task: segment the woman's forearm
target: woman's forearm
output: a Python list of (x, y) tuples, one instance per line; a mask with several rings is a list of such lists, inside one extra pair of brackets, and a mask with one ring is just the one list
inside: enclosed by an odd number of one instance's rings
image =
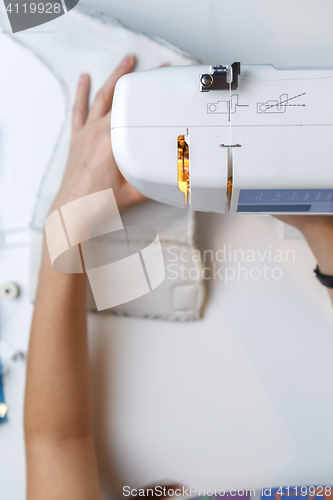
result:
[(101, 496), (98, 475), (96, 454), (93, 437), (87, 338), (86, 299), (85, 275), (73, 274), (61, 274), (52, 269), (49, 257), (44, 250), (43, 260), (32, 325), (28, 358), (25, 407), (25, 434), (27, 465), (27, 500), (70, 498), (84, 500), (100, 500)]
[(85, 274), (60, 274), (52, 268), (49, 257), (44, 249), (43, 260), (32, 325), (28, 362), (25, 407), (25, 432), (27, 443), (38, 440), (55, 440), (89, 435), (92, 431), (90, 408), (89, 370), (87, 340), (86, 299)]

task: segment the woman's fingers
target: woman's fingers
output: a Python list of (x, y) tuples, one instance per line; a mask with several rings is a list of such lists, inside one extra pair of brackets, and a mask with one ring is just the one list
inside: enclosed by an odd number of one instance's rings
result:
[(90, 88), (90, 77), (86, 74), (82, 74), (78, 86), (74, 106), (73, 110), (72, 123), (73, 133), (77, 132), (85, 123), (87, 118), (88, 110), (88, 100)]
[(136, 61), (133, 55), (129, 54), (125, 58), (115, 70), (97, 94), (91, 108), (88, 116), (87, 123), (91, 123), (96, 121), (102, 118), (106, 114), (110, 111), (111, 106), (115, 87), (116, 83), (120, 77), (130, 72), (134, 69)]

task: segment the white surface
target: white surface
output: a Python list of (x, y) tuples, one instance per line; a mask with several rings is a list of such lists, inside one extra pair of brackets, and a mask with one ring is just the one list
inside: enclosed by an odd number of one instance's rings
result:
[[(0, 169), (0, 220), (1, 230), (25, 227), (29, 224), (37, 194), (41, 177), (49, 160), (50, 152), (55, 144), (64, 114), (64, 104), (60, 86), (49, 71), (40, 65), (38, 60), (27, 50), (21, 46), (19, 37), (14, 44), (6, 35), (0, 34), (0, 66), (3, 70), (1, 80), (0, 107), (0, 165), (10, 165), (10, 169)], [(13, 112), (14, 108), (24, 110), (19, 116)], [(48, 105), (50, 97), (52, 100), (52, 114)], [(36, 166), (33, 171), (25, 167), (32, 164)], [(38, 80), (33, 77), (35, 72), (41, 75)], [(18, 207), (26, 207), (22, 211)], [(19, 58), (20, 64), (15, 63)], [(45, 132), (47, 124), (47, 135)]]
[[(295, 249), (296, 262), (273, 263), (267, 258), (262, 262), (242, 263), (242, 268), (262, 267), (264, 263), (270, 268), (281, 267), (283, 275), (281, 280), (236, 280), (226, 283), (219, 279), (210, 282), (210, 293), (205, 317), (202, 322), (187, 324), (174, 324), (128, 321), (118, 318), (107, 319), (91, 317), (91, 329), (96, 351), (93, 357), (99, 373), (95, 382), (96, 410), (103, 408), (106, 414), (97, 416), (100, 452), (106, 449), (112, 450), (124, 478), (124, 484), (138, 485), (169, 478), (204, 487), (259, 487), (263, 485), (329, 483), (333, 480), (330, 462), (332, 441), (331, 436), (333, 372), (330, 360), (333, 346), (331, 309), (326, 292), (312, 277), (313, 259), (303, 241), (283, 241), (278, 238), (276, 221), (252, 216), (219, 216), (201, 214), (199, 223), (203, 247), (216, 250), (226, 248), (261, 251)], [(217, 267), (232, 267), (238, 264), (217, 263)]]
[[(106, 487), (116, 484), (115, 466), (121, 486), (130, 482), (133, 486), (168, 478), (209, 487), (231, 488), (286, 484), (333, 483), (331, 453), (333, 442), (331, 428), (333, 410), (332, 313), (326, 291), (312, 277), (313, 259), (303, 240), (279, 240), (277, 233), (278, 226), (273, 219), (249, 216), (225, 216), (199, 214), (200, 243), (203, 249), (244, 249), (260, 250), (256, 263), (240, 264), (244, 267), (282, 267), (282, 280), (264, 279), (257, 280), (243, 279), (226, 282), (219, 279), (209, 282), (208, 307), (203, 321), (185, 324), (156, 322), (92, 315), (90, 319), (97, 439), (103, 479)], [(107, 10), (121, 10), (144, 28), (150, 23), (163, 35), (178, 36), (193, 42), (193, 52), (200, 56), (199, 49), (206, 38), (221, 46), (221, 36), (228, 40), (237, 31), (236, 41), (220, 51), (232, 59), (242, 59), (235, 52), (242, 47), (248, 53), (248, 62), (259, 62), (262, 57), (277, 64), (332, 64), (331, 6), (326, 2), (251, 2), (241, 12), (238, 1), (223, 3), (223, 18), (211, 15), (209, 24), (198, 2), (191, 1), (191, 23), (181, 14), (190, 4), (185, 0), (181, 3), (170, 0), (158, 6), (147, 1), (137, 4), (124, 0), (121, 4), (102, 2)], [(5, 390), (10, 409), (10, 422), (0, 427), (0, 472), (2, 496), (8, 500), (24, 500), (24, 463), (22, 429), (24, 365), (14, 365), (5, 377)], [(16, 281), (22, 292), (17, 302), (1, 304), (1, 336), (20, 349), (26, 348), (31, 311), (27, 294), (28, 248), (0, 249), (0, 282)], [(24, 162), (19, 161), (18, 186), (24, 185), (10, 204), (13, 209), (5, 214), (11, 225), (23, 227), (28, 221), (43, 165), (36, 164), (35, 177), (24, 171)], [(42, 146), (46, 156), (52, 147), (53, 131), (38, 119), (32, 126), (27, 115), (20, 117), (32, 139), (43, 137)], [(269, 262), (269, 250), (295, 249), (297, 262)], [(47, 102), (42, 102), (35, 112), (47, 112)], [(11, 130), (15, 130), (15, 117), (8, 116)], [(25, 154), (34, 154), (35, 150), (30, 144)], [(55, 100), (59, 94), (56, 88), (51, 92)], [(0, 50), (0, 58), (5, 57), (6, 51)], [(22, 89), (24, 93), (25, 83), (21, 77)], [(5, 309), (15, 304), (16, 310)], [(12, 73), (5, 72), (8, 81)], [(41, 79), (35, 85), (47, 83)]]

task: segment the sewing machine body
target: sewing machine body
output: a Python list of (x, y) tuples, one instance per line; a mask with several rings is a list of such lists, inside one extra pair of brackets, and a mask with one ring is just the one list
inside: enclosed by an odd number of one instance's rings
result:
[(149, 198), (180, 207), (189, 202), (194, 210), (238, 213), (304, 213), (308, 214), (333, 213), (333, 160), (332, 156), (333, 130), (333, 69), (277, 69), (270, 65), (242, 65), (239, 76), (234, 72), (223, 76), (229, 84), (222, 91), (205, 88), (204, 84), (212, 85), (212, 66), (196, 66), (169, 67), (129, 74), (119, 80), (115, 92), (111, 123), (112, 146), (116, 161), (123, 175), (136, 189)]

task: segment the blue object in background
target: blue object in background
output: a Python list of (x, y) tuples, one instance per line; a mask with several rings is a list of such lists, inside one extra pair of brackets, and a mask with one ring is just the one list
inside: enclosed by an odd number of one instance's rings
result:
[[(4, 393), (2, 379), (2, 368), (3, 366), (0, 360), (0, 403), (5, 403), (4, 397)], [(3, 423), (7, 421), (7, 414), (4, 418), (0, 418), (0, 424)]]

